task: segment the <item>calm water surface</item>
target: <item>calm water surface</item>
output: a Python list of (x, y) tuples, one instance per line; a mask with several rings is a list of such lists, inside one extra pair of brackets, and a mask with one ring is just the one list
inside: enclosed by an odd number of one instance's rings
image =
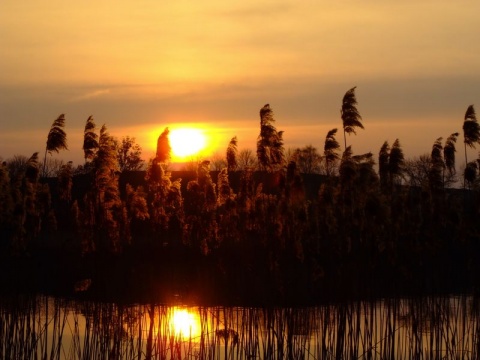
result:
[(480, 355), (480, 329), (478, 300), (470, 296), (433, 297), (416, 299), (391, 299), (372, 302), (356, 302), (305, 308), (270, 308), (214, 307), (150, 304), (123, 305), (86, 301), (76, 301), (44, 296), (0, 298), (0, 359), (7, 359), (385, 359), (478, 359)]

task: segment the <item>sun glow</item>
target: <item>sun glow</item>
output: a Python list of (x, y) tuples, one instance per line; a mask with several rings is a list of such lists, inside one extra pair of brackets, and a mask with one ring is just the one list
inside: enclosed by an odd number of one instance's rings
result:
[(170, 326), (172, 331), (176, 336), (185, 337), (195, 337), (199, 335), (200, 328), (199, 326), (200, 322), (199, 318), (198, 313), (194, 312), (190, 312), (186, 309), (174, 308), (173, 315), (170, 321)]
[(177, 159), (183, 159), (199, 154), (206, 146), (206, 137), (203, 132), (199, 129), (191, 128), (179, 128), (177, 129), (172, 129), (169, 134), (169, 138), (173, 157)]
[(143, 135), (138, 137), (138, 143), (146, 143), (149, 145), (146, 149), (146, 155), (150, 158), (155, 157), (158, 139), (165, 129), (169, 129), (168, 137), (171, 148), (171, 157), (170, 162), (175, 163), (191, 163), (203, 160), (210, 160), (214, 154), (224, 151), (228, 144), (228, 140), (232, 137), (230, 133), (225, 133), (225, 130), (206, 122), (188, 123), (175, 122), (172, 124), (167, 124), (161, 127), (159, 126), (154, 127), (146, 126), (140, 130), (137, 128), (130, 130), (133, 132), (139, 132)]

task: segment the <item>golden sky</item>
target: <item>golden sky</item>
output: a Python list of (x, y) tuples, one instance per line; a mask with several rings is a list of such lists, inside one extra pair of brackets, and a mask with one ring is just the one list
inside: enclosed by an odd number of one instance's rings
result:
[(222, 1), (213, 0), (195, 1), (71, 1), (1, 0), (0, 5), (0, 154), (4, 159), (16, 154), (30, 155), (35, 151), (43, 151), (51, 123), (61, 112), (66, 114), (66, 128), (70, 150), (58, 156), (81, 163), (83, 127), (89, 115), (93, 115), (99, 128), (104, 122), (113, 136), (135, 136), (147, 157), (153, 154), (152, 141), (166, 128), (187, 123), (202, 127), (215, 136), (212, 151), (224, 152), (229, 140), (236, 134), (240, 148), (254, 148), (259, 131), (258, 111), (267, 102), (274, 110), (277, 129), (284, 130), (285, 147), (299, 147), (312, 144), (321, 150), (327, 130), (341, 127), (339, 111), (343, 94), (354, 85), (365, 129), (348, 139), (355, 153), (371, 151), (376, 154), (385, 140), (391, 143), (398, 137), (408, 157), (430, 151), (434, 140), (462, 129), (463, 117), (468, 106), (477, 102), (480, 110), (480, 4), (479, 0), (355, 1), (268, 1), (264, 0)]

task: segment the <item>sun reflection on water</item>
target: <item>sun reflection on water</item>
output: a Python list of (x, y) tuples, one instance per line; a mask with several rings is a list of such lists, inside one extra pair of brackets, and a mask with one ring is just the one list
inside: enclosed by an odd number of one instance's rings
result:
[(134, 335), (140, 330), (143, 339), (165, 339), (174, 338), (178, 341), (195, 341), (196, 338), (200, 338), (202, 329), (200, 314), (198, 309), (191, 307), (174, 306), (172, 307), (165, 307), (151, 308), (144, 312), (139, 319), (139, 328), (132, 327), (125, 323), (124, 327), (125, 331)]
[(194, 338), (201, 335), (200, 334), (201, 329), (200, 324), (200, 318), (198, 312), (185, 308), (174, 307), (173, 312), (170, 318), (170, 329), (173, 334), (178, 337), (189, 338)]

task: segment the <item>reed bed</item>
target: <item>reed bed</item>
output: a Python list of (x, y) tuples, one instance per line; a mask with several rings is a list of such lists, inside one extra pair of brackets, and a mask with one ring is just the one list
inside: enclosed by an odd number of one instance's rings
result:
[(167, 306), (159, 304), (146, 304), (124, 305), (86, 301), (77, 301), (41, 296), (32, 297), (18, 296), (0, 299), (0, 359), (207, 359), (216, 360), (239, 359), (368, 359), (478, 359), (480, 355), (480, 316), (478, 299), (468, 296), (432, 297), (408, 299), (386, 299), (373, 302), (360, 301), (307, 308), (280, 307), (276, 308), (206, 307)]

